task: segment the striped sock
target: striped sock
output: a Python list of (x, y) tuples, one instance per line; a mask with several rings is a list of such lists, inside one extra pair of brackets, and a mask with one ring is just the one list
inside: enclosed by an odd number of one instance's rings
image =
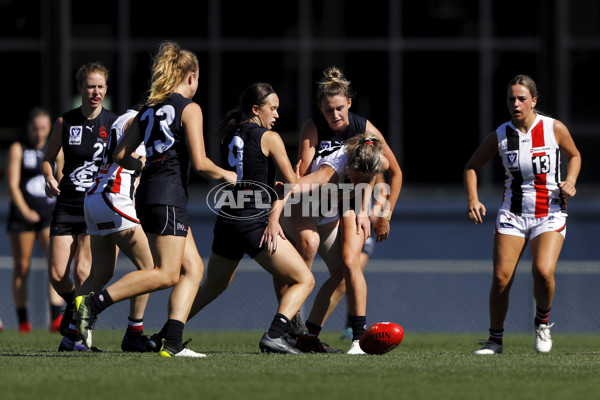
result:
[(143, 334), (143, 319), (133, 319), (130, 317), (128, 317), (128, 326), (126, 332), (127, 337), (130, 338), (134, 337), (138, 335)]
[(494, 330), (490, 328), (489, 330), (490, 336), (489, 335), (489, 340), (493, 341), (499, 344), (502, 344), (503, 342), (503, 335), (504, 329), (496, 330)]
[(549, 320), (550, 310), (551, 309), (545, 310), (543, 310), (537, 307), (536, 308), (536, 312), (535, 319), (534, 321), (536, 326), (539, 326), (541, 324), (547, 324)]

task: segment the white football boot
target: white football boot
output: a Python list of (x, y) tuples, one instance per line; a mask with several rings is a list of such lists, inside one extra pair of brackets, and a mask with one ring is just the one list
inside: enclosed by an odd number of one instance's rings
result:
[(362, 355), (367, 354), (360, 348), (359, 341), (360, 340), (354, 340), (352, 343), (351, 347), (347, 353), (347, 354), (354, 355)]
[(546, 353), (550, 352), (552, 345), (552, 341), (550, 332), (550, 328), (555, 324), (553, 323), (549, 325), (547, 324), (541, 324), (537, 326), (536, 331), (536, 336), (535, 343), (534, 347), (537, 352)]
[(491, 340), (486, 340), (488, 341), (483, 341), (479, 343), (479, 344), (483, 346), (483, 347), (475, 351), (475, 354), (479, 355), (483, 355), (502, 354), (503, 352), (503, 345), (498, 343)]

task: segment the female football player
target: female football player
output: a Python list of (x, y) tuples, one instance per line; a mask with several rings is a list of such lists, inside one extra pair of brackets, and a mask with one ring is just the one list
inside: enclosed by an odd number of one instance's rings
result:
[[(206, 156), (203, 135), (203, 118), (200, 106), (192, 100), (198, 88), (199, 70), (198, 59), (193, 52), (181, 49), (177, 42), (162, 42), (153, 63), (151, 86), (145, 104), (113, 153), (113, 160), (126, 169), (140, 171), (144, 168), (136, 194), (136, 210), (143, 229), (147, 235), (154, 262), (155, 268), (138, 270), (129, 273), (101, 292), (77, 298), (78, 327), (86, 344), (91, 347), (91, 330), (97, 314), (116, 302), (153, 291), (173, 287), (170, 297), (168, 311), (169, 317), (162, 330), (162, 342), (159, 346), (161, 357), (204, 357), (205, 355), (185, 348), (182, 342), (182, 335), (189, 311), (202, 279), (204, 267), (193, 238), (187, 213), (188, 185), (190, 166), (203, 177), (214, 179), (223, 179), (233, 184), (237, 174), (218, 167)], [(146, 162), (131, 155), (143, 140), (146, 147)]]
[[(499, 154), (505, 168), (506, 177), (503, 201), (497, 215), (493, 255), (493, 275), (489, 298), (490, 321), (489, 338), (475, 354), (498, 354), (503, 352), (503, 340), (504, 324), (509, 302), (509, 294), (518, 262), (529, 240), (532, 256), (533, 294), (537, 305), (534, 319), (536, 334), (534, 350), (546, 353), (552, 349), (549, 319), (555, 288), (554, 272), (566, 233), (566, 199), (576, 195), (575, 185), (581, 166), (581, 156), (566, 126), (560, 121), (541, 115), (535, 108), (538, 98), (536, 83), (528, 76), (518, 75), (509, 82), (507, 94), (507, 105), (512, 118), (487, 136), (465, 166), (464, 178), (468, 196), (467, 217), (475, 224), (482, 223), (487, 208), (479, 201), (477, 187), (477, 173), (494, 155)], [(560, 152), (566, 157), (568, 174), (563, 181), (560, 175)]]
[[(301, 221), (298, 225), (304, 227), (312, 225), (321, 234), (319, 252), (330, 272), (330, 277), (319, 290), (306, 324), (310, 334), (306, 337), (298, 338), (297, 346), (301, 351), (336, 353), (341, 350), (333, 349), (319, 340), (318, 335), (323, 325), (345, 292), (347, 292), (349, 308), (353, 321), (353, 341), (348, 354), (364, 354), (359, 345), (359, 338), (366, 328), (366, 309), (367, 287), (360, 261), (362, 247), (370, 233), (370, 223), (368, 205), (371, 195), (373, 182), (378, 174), (389, 170), (390, 162), (384, 154), (384, 145), (378, 136), (372, 133), (364, 133), (351, 137), (344, 145), (329, 147), (318, 152), (311, 166), (311, 173), (302, 177), (290, 192), (290, 198), (321, 188), (332, 189), (332, 185), (336, 187), (334, 192), (326, 191), (330, 196), (330, 204), (337, 205), (337, 210), (333, 209), (325, 215), (315, 218), (310, 215), (303, 216), (295, 215), (296, 220)], [(319, 228), (323, 220), (327, 221), (337, 217), (340, 221), (339, 235), (336, 229), (331, 229), (326, 237)], [(382, 212), (384, 219), (390, 212), (389, 203)]]
[[(373, 225), (376, 241), (386, 240), (389, 235), (389, 221), (402, 186), (402, 173), (394, 155), (379, 130), (366, 118), (350, 112), (354, 95), (350, 83), (337, 67), (330, 67), (324, 71), (324, 77), (319, 83), (316, 99), (321, 113), (307, 122), (302, 131), (300, 145), (300, 174), (304, 175), (310, 172), (313, 161), (318, 151), (326, 151), (333, 146), (339, 146), (349, 139), (361, 133), (368, 132), (376, 136), (382, 144), (385, 157), (389, 162), (389, 189), (385, 197), (386, 211), (378, 215)], [(348, 237), (342, 243), (342, 250), (338, 249), (340, 215), (334, 215), (316, 220), (302, 217), (302, 206), (298, 204), (291, 206), (291, 218), (283, 218), (282, 223), (286, 232), (292, 239), (310, 269), (317, 251), (330, 268), (337, 269), (335, 265), (340, 254), (346, 254), (347, 258), (344, 262), (353, 270), (364, 270), (370, 249), (362, 243), (354, 242)], [(328, 288), (334, 281), (327, 281), (317, 295), (313, 310), (320, 310), (324, 317), (315, 317), (306, 325), (310, 334), (298, 343), (305, 351), (320, 352), (331, 352), (336, 350), (318, 340), (318, 335), (322, 327), (315, 320), (325, 321), (337, 305), (346, 292), (346, 282), (340, 280), (336, 289)], [(349, 300), (349, 326), (352, 331), (353, 344), (357, 342), (366, 327), (366, 316), (357, 312), (350, 295)], [(355, 245), (364, 251), (357, 259), (349, 257), (356, 254)], [(285, 286), (275, 282), (277, 294), (285, 290)]]
[[(107, 83), (109, 76), (108, 69), (99, 63), (89, 63), (79, 69), (76, 76), (82, 105), (61, 115), (54, 124), (46, 153), (42, 165), (42, 172), (46, 181), (45, 191), (48, 197), (57, 199), (51, 223), (49, 254), (49, 270), (50, 280), (55, 290), (67, 302), (60, 330), (64, 337), (59, 347), (59, 351), (84, 350), (84, 346), (77, 345), (77, 331), (72, 321), (75, 293), (88, 276), (91, 265), (90, 239), (86, 231), (84, 212), (84, 199), (86, 191), (92, 184), (102, 160), (102, 155), (107, 142), (109, 130), (118, 115), (102, 106), (108, 88)], [(64, 160), (64, 166), (61, 172), (60, 184), (54, 173), (54, 163), (62, 153)], [(73, 281), (68, 277), (73, 261)]]
[[(289, 287), (282, 297), (270, 327), (259, 342), (260, 351), (271, 353), (300, 354), (299, 350), (290, 345), (286, 338), (290, 327), (290, 322), (314, 287), (314, 278), (293, 245), (287, 241), (279, 222), (282, 205), (275, 192), (275, 176), (278, 168), (287, 183), (295, 183), (297, 179), (289, 160), (284, 144), (279, 134), (272, 130), (278, 116), (279, 98), (270, 84), (256, 83), (247, 88), (242, 95), (238, 108), (228, 113), (221, 123), (222, 144), (230, 167), (237, 171), (237, 185), (231, 190), (232, 198), (239, 198), (238, 193), (250, 190), (260, 193), (260, 197), (234, 207), (226, 205), (221, 208), (214, 229), (214, 238), (205, 281), (199, 290), (190, 315), (195, 314), (224, 291), (231, 281), (238, 265), (245, 253), (253, 258), (266, 270)], [(261, 205), (273, 204), (268, 213)]]
[[(35, 108), (30, 111), (27, 127), (27, 137), (14, 142), (9, 148), (7, 162), (7, 178), (10, 195), (10, 206), (7, 227), (9, 235), (14, 263), (12, 284), (13, 296), (16, 308), (20, 333), (28, 333), (33, 329), (28, 317), (27, 283), (32, 255), (36, 239), (46, 256), (48, 255), (51, 216), (56, 200), (47, 198), (44, 191), (44, 181), (41, 172), (41, 165), (48, 143), (48, 139), (51, 129), (51, 119), (47, 111), (41, 108)], [(51, 321), (50, 330), (56, 333), (59, 329), (62, 316), (62, 309), (63, 300), (49, 283), (49, 297)]]

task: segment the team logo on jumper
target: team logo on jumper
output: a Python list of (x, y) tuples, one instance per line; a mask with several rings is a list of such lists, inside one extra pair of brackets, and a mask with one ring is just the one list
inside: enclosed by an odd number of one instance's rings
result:
[(321, 150), (326, 149), (331, 147), (332, 145), (331, 141), (321, 141), (320, 143), (319, 150)]
[(242, 180), (236, 183), (235, 188), (225, 182), (218, 185), (209, 191), (206, 200), (208, 207), (215, 213), (229, 219), (240, 220), (250, 220), (265, 217), (272, 211), (272, 203), (275, 199), (275, 194), (272, 189), (266, 184), (254, 181)]
[(508, 163), (508, 169), (512, 171), (518, 171), (519, 169), (518, 156), (518, 151), (510, 151), (506, 153), (507, 165)]
[(73, 170), (73, 171), (69, 176), (74, 186), (76, 191), (81, 191), (85, 192), (93, 183), (93, 178), (97, 175), (98, 168), (93, 161), (85, 161), (83, 165)]
[(71, 128), (70, 126), (69, 137), (69, 145), (80, 145), (82, 136), (83, 128), (82, 126), (72, 126)]

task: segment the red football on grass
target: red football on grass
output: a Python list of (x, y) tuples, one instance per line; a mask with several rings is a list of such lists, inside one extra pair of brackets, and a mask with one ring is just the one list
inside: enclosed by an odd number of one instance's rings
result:
[(359, 343), (362, 350), (369, 354), (383, 354), (389, 352), (400, 344), (404, 336), (404, 329), (399, 325), (392, 322), (379, 322), (371, 326), (361, 335)]

